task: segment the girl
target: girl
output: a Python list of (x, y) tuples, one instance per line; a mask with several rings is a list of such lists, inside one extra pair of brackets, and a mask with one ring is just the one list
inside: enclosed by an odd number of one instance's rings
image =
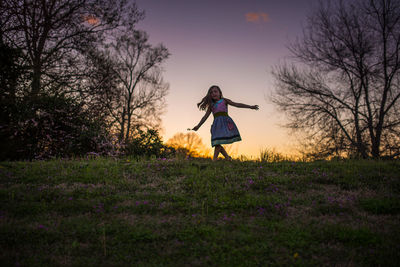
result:
[(211, 129), (211, 139), (212, 147), (215, 147), (213, 161), (217, 160), (219, 153), (222, 153), (225, 158), (231, 160), (231, 158), (220, 144), (228, 144), (242, 140), (241, 139), (240, 134), (234, 122), (227, 114), (228, 109), (227, 106), (230, 105), (240, 108), (246, 108), (258, 110), (258, 105), (251, 106), (246, 104), (236, 103), (228, 99), (223, 98), (221, 89), (218, 86), (214, 85), (209, 88), (207, 95), (197, 105), (200, 110), (206, 110), (206, 113), (198, 124), (191, 130), (197, 131), (206, 120), (212, 112), (214, 116), (214, 120)]

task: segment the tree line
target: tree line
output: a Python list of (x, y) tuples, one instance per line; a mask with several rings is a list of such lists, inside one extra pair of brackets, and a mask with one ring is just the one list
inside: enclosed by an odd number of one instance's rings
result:
[(101, 154), (118, 154), (127, 152), (137, 154), (158, 154), (169, 153), (170, 149), (164, 146), (157, 130), (160, 125), (160, 118), (169, 86), (162, 78), (162, 65), (168, 58), (170, 54), (164, 44), (150, 45), (146, 32), (136, 29), (137, 23), (144, 18), (144, 12), (139, 10), (135, 2), (124, 0), (26, 0), (0, 0), (0, 105), (2, 106), (0, 118), (0, 159), (29, 159), (62, 156), (83, 155), (88, 153)]

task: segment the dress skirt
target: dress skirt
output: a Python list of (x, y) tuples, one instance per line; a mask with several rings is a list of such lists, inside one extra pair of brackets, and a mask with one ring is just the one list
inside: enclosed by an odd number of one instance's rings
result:
[(230, 144), (239, 141), (241, 141), (241, 137), (237, 127), (232, 119), (228, 116), (216, 116), (211, 127), (211, 141), (212, 147), (222, 144)]

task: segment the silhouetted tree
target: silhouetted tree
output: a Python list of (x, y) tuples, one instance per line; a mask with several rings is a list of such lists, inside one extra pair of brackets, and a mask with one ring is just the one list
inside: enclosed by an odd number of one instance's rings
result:
[(75, 92), (79, 86), (82, 76), (85, 72), (85, 67), (82, 63), (82, 58), (86, 51), (105, 38), (105, 34), (122, 27), (132, 27), (143, 15), (137, 8), (135, 2), (124, 0), (29, 0), (25, 1), (15, 0), (1, 0), (0, 13), (1, 34), (4, 41), (8, 46), (22, 50), (25, 60), (24, 64), (29, 68), (30, 80), (23, 84), (26, 96), (33, 99), (40, 93), (51, 91)]
[[(114, 134), (116, 129), (120, 140), (132, 145), (132, 138), (144, 136), (138, 130), (142, 125), (148, 128), (156, 128), (160, 121), (159, 116), (163, 110), (163, 102), (169, 86), (163, 81), (161, 65), (169, 56), (168, 50), (162, 45), (150, 46), (146, 33), (135, 29), (136, 22), (143, 18), (144, 13), (138, 10), (135, 1), (123, 0), (0, 0), (0, 39), (2, 46), (2, 56), (6, 48), (13, 52), (18, 52), (18, 56), (10, 56), (2, 66), (5, 71), (1, 78), (2, 85), (7, 83), (7, 88), (1, 92), (2, 103), (11, 97), (15, 97), (13, 115), (2, 113), (2, 117), (13, 117), (12, 121), (6, 122), (2, 119), (0, 127), (9, 140), (13, 139), (22, 146), (20, 156), (26, 152), (23, 147), (29, 147), (29, 158), (38, 156), (70, 154), (76, 152), (81, 155), (86, 150), (98, 153), (101, 148), (112, 143), (105, 129)], [(158, 136), (158, 131), (154, 135), (152, 130), (148, 130), (149, 137)]]
[(107, 102), (108, 108), (121, 141), (127, 141), (140, 127), (144, 126), (147, 128), (157, 128), (159, 121), (159, 117), (164, 109), (164, 101), (169, 89), (169, 85), (163, 81), (161, 64), (169, 57), (169, 52), (162, 44), (155, 46), (149, 44), (147, 35), (144, 31), (132, 30), (128, 32), (118, 33), (114, 41), (108, 44), (106, 52), (114, 63), (112, 66), (112, 74), (115, 78), (116, 86), (114, 89), (115, 100)]
[(113, 103), (120, 101), (120, 92), (118, 89), (118, 78), (114, 70), (117, 66), (118, 63), (111, 60), (108, 55), (96, 48), (92, 48), (87, 51), (85, 60), (86, 72), (85, 78), (81, 80), (81, 89), (75, 97), (81, 102), (86, 104), (86, 108), (91, 110), (92, 116), (96, 116), (101, 120), (105, 122), (109, 131), (111, 131), (116, 120), (112, 118), (113, 107)]
[[(18, 83), (20, 83), (25, 70), (24, 71), (24, 66), (20, 63), (22, 56), (22, 54), (20, 50), (10, 47), (3, 43), (0, 38), (0, 91), (1, 89), (0, 98), (3, 108), (13, 104), (15, 104), (15, 99), (22, 93), (18, 91)], [(5, 111), (3, 110), (2, 114), (4, 114)]]
[(392, 0), (362, 0), (358, 1), (343, 1), (321, 2), (320, 6), (309, 18), (304, 31), (302, 39), (290, 45), (290, 51), (297, 63), (278, 66), (273, 72), (277, 82), (277, 88), (271, 99), (290, 118), (287, 126), (295, 131), (305, 132), (316, 153), (324, 156), (344, 154), (378, 158), (382, 156), (395, 157), (400, 155), (400, 33), (400, 2)]
[(17, 125), (20, 117), (20, 102), (18, 96), (22, 93), (18, 91), (18, 83), (21, 82), (21, 78), (24, 73), (24, 67), (20, 64), (21, 58), (21, 53), (18, 49), (12, 48), (4, 44), (0, 38), (0, 107), (1, 105), (0, 114), (0, 159), (4, 159), (6, 154), (8, 154), (11, 150), (15, 150), (17, 147), (10, 143), (9, 137), (14, 136), (14, 129), (11, 125)]

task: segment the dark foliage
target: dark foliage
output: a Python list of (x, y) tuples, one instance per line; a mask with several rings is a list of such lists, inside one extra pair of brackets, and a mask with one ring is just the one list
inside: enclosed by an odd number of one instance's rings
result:
[(3, 124), (0, 132), (2, 141), (0, 144), (0, 160), (35, 159), (40, 159), (52, 157), (79, 156), (91, 152), (100, 152), (105, 148), (101, 145), (108, 142), (108, 134), (103, 122), (94, 117), (78, 103), (72, 99), (64, 96), (47, 96), (43, 95), (33, 103), (27, 101), (22, 98), (19, 98), (4, 110), (12, 110), (12, 115), (7, 124)]
[(159, 134), (157, 130), (151, 129), (146, 130), (148, 131), (138, 130), (136, 135), (132, 138), (128, 140), (125, 146), (124, 153), (129, 156), (154, 156), (160, 158), (166, 158), (175, 155), (175, 149), (171, 147), (164, 145)]
[[(163, 44), (152, 48), (145, 33), (135, 30), (136, 23), (143, 18), (144, 13), (138, 9), (134, 1), (121, 0), (43, 1), (38, 0), (22, 1), (0, 1), (0, 106), (0, 160), (26, 160), (62, 157), (83, 156), (88, 154), (113, 156), (127, 154), (164, 156), (174, 151), (164, 146), (157, 131), (151, 130), (135, 134), (134, 129), (154, 121), (157, 125), (163, 102), (169, 86), (162, 80), (160, 64), (168, 57), (169, 53)], [(111, 56), (108, 50), (113, 40), (112, 36), (121, 36), (115, 44), (119, 49), (123, 42), (129, 39), (129, 45), (122, 49), (121, 57)], [(133, 86), (128, 86), (129, 95), (125, 95), (121, 89), (125, 76), (131, 77)], [(124, 138), (117, 141), (115, 131), (119, 117)], [(133, 66), (124, 61), (129, 54), (131, 60), (138, 58)], [(126, 102), (128, 107), (121, 108)], [(134, 33), (135, 38), (129, 38)], [(112, 116), (117, 113), (117, 119)]]

